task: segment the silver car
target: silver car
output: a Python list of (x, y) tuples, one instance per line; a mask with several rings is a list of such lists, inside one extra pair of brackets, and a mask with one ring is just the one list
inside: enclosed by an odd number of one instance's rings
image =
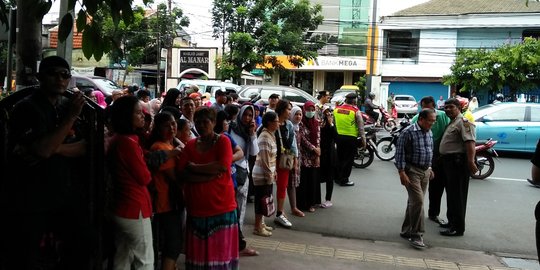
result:
[(398, 114), (416, 114), (418, 111), (418, 104), (414, 97), (410, 95), (394, 95), (394, 100), (396, 108)]

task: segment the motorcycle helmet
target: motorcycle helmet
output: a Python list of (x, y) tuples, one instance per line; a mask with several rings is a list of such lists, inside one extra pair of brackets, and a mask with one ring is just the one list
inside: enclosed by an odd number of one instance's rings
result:
[(457, 98), (460, 104), (462, 110), (463, 110), (467, 109), (469, 104), (469, 100), (467, 98), (461, 97), (459, 97)]
[(374, 99), (376, 95), (374, 94), (376, 93), (370, 92), (368, 96), (369, 96), (370, 99)]
[(503, 102), (504, 98), (504, 95), (502, 93), (498, 93), (497, 95), (496, 93), (496, 97), (495, 99), (501, 102)]

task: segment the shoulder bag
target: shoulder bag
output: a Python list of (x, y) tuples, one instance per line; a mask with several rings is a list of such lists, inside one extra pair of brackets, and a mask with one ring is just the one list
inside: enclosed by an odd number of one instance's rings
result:
[(283, 144), (283, 142), (281, 134), (281, 129), (278, 130), (278, 131), (281, 147), (280, 157), (278, 163), (278, 167), (283, 169), (292, 170), (294, 167), (294, 158), (295, 158), (290, 149), (286, 149)]

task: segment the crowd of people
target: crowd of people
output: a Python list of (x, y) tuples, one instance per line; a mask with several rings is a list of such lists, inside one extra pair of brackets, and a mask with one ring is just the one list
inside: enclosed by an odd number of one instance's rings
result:
[[(41, 63), (38, 76), (42, 84), (33, 94), (15, 106), (9, 125), (8, 149), (10, 165), (18, 175), (10, 175), (25, 181), (11, 181), (9, 189), (17, 192), (1, 197), (15, 206), (7, 211), (8, 221), (3, 226), (14, 233), (3, 242), (10, 248), (4, 264), (30, 270), (37, 259), (44, 232), (57, 231), (64, 247), (58, 263), (69, 269), (87, 262), (91, 253), (91, 235), (78, 232), (85, 222), (78, 211), (76, 183), (69, 173), (70, 159), (86, 154), (85, 140), (68, 140), (85, 102), (82, 92), (105, 109), (107, 117), (105, 132), (105, 150), (111, 187), (110, 200), (110, 219), (114, 227), (114, 269), (153, 269), (159, 260), (161, 269), (175, 269), (179, 254), (185, 254), (185, 269), (239, 269), (239, 256), (257, 256), (259, 252), (246, 246), (244, 226), (247, 199), (253, 197), (255, 221), (253, 235), (270, 237), (276, 228), (265, 222), (265, 217), (273, 218), (274, 225), (286, 228), (293, 226), (286, 213), (301, 217), (332, 205), (333, 182), (343, 186), (354, 186), (350, 176), (356, 148), (367, 146), (363, 119), (356, 103), (359, 97), (354, 93), (347, 94), (344, 103), (332, 109), (327, 106), (331, 94), (327, 91), (318, 92), (318, 103), (308, 101), (301, 108), (276, 94), (270, 95), (268, 107), (248, 103), (238, 104), (236, 96), (217, 90), (214, 104), (194, 86), (187, 89), (169, 89), (162, 98), (151, 100), (147, 90), (133, 88), (125, 93), (113, 93), (109, 104), (95, 91), (75, 92), (70, 99), (63, 97), (70, 77), (70, 66), (61, 57), (47, 57)], [(429, 182), (430, 199), (429, 218), (447, 229), (440, 234), (447, 236), (460, 236), (465, 232), (465, 214), (469, 173), (476, 170), (474, 159), (474, 124), (463, 115), (461, 101), (453, 98), (444, 101), (444, 112), (435, 110), (436, 103), (431, 96), (421, 100), (422, 110), (400, 137), (397, 145), (396, 162), (400, 180), (410, 194), (401, 233), (414, 247), (423, 248), (423, 200)], [(448, 223), (439, 218), (441, 196), (446, 188), (448, 202)], [(321, 183), (325, 183), (326, 191), (322, 199)], [(290, 206), (287, 212), (285, 204), (287, 195)], [(82, 224), (70, 226), (74, 220)]]

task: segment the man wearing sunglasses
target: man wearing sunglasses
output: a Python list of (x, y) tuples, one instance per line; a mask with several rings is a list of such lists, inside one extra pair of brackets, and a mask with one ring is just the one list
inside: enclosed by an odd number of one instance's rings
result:
[(45, 57), (41, 62), (37, 76), (40, 86), (33, 88), (33, 93), (16, 104), (12, 110), (8, 124), (7, 153), (8, 169), (5, 185), (5, 194), (0, 194), (1, 204), (7, 216), (3, 225), (7, 225), (6, 238), (3, 242), (6, 246), (2, 250), (10, 251), (0, 254), (6, 257), (0, 260), (8, 266), (4, 269), (34, 269), (44, 249), (61, 243), (59, 258), (57, 262), (60, 269), (83, 269), (88, 261), (85, 257), (89, 252), (83, 245), (91, 246), (83, 229), (80, 202), (81, 195), (76, 188), (81, 185), (72, 174), (73, 158), (84, 155), (86, 147), (84, 141), (74, 142), (73, 127), (85, 103), (82, 92), (77, 92), (69, 99), (63, 96), (68, 86), (71, 76), (69, 64), (60, 56)]

